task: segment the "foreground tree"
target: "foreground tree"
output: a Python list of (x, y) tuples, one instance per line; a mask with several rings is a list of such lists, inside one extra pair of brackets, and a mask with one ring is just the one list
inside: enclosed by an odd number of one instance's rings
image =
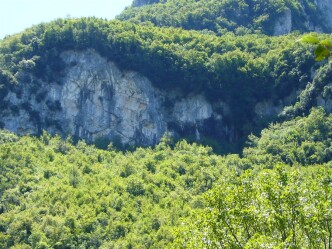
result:
[(316, 61), (322, 61), (332, 56), (332, 52), (331, 51), (332, 47), (332, 43), (328, 40), (327, 39), (321, 40), (316, 36), (311, 34), (309, 34), (304, 36), (299, 40), (302, 42), (311, 44), (316, 45), (315, 52), (315, 57)]
[(332, 195), (331, 176), (332, 170), (328, 167), (321, 166), (304, 168), (292, 168), (285, 166), (277, 166), (276, 168), (259, 171), (249, 170), (239, 176), (236, 172), (223, 178), (219, 185), (206, 195), (207, 207), (204, 211), (199, 212), (196, 223), (179, 232), (179, 238), (175, 247), (180, 248), (284, 248), (332, 248), (332, 219), (331, 211), (332, 205), (331, 201)]

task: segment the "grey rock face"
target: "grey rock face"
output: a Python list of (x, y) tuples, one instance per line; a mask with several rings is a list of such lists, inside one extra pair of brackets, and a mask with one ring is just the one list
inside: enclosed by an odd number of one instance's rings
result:
[(147, 79), (134, 72), (121, 72), (114, 63), (108, 62), (93, 51), (88, 51), (83, 53), (69, 52), (62, 54), (63, 59), (67, 65), (75, 64), (75, 66), (67, 69), (60, 102), (64, 109), (64, 116), (67, 118), (69, 126), (69, 133), (74, 134), (78, 137), (86, 138), (89, 140), (95, 140), (100, 137), (108, 137), (112, 139), (116, 137), (120, 137), (122, 142), (126, 144), (137, 143), (145, 145), (155, 143), (166, 130), (166, 124), (162, 118), (162, 113), (158, 112), (161, 107), (156, 91)]
[(148, 4), (146, 1), (142, 0), (134, 0), (133, 5), (135, 7), (140, 7), (145, 5)]
[(255, 108), (255, 112), (258, 117), (271, 117), (276, 116), (282, 111), (283, 107), (282, 105), (277, 106), (272, 103), (272, 101), (267, 101), (263, 102), (260, 102), (256, 104)]
[[(303, 24), (306, 30), (310, 31), (321, 32), (332, 32), (332, 0), (316, 0), (313, 7), (318, 9), (319, 16), (312, 16), (309, 14), (310, 10), (306, 9), (304, 3), (302, 3), (301, 10), (304, 19)], [(290, 9), (285, 9), (276, 20), (274, 24), (274, 28), (273, 35), (282, 35), (290, 33), (293, 29), (292, 18), (292, 13)]]
[(175, 104), (173, 112), (173, 117), (181, 123), (184, 124), (189, 123), (195, 123), (199, 121), (208, 119), (208, 118), (212, 117), (213, 113), (212, 107), (210, 103), (207, 102), (203, 96), (192, 96), (190, 97), (182, 100), (176, 103)]
[(281, 16), (276, 20), (274, 30), (274, 34), (275, 36), (287, 34), (291, 32), (292, 28), (292, 14), (290, 9), (285, 9), (287, 10), (284, 10)]
[(323, 107), (326, 111), (328, 113), (332, 113), (332, 83), (330, 83), (325, 86), (321, 94), (316, 98), (317, 104), (319, 106)]
[[(153, 87), (150, 81), (136, 72), (128, 71), (121, 71), (113, 62), (109, 62), (93, 50), (88, 50), (82, 52), (68, 51), (61, 54), (62, 59), (66, 65), (64, 73), (58, 84), (53, 82), (43, 82), (28, 75), (31, 81), (29, 85), (33, 85), (32, 81), (39, 82), (38, 91), (32, 92), (31, 88), (23, 87), (21, 94), (11, 92), (5, 97), (12, 107), (18, 107), (18, 112), (14, 113), (9, 109), (5, 111), (0, 121), (4, 123), (5, 128), (20, 134), (40, 133), (44, 129), (52, 133), (59, 133), (64, 136), (71, 135), (89, 141), (95, 141), (99, 138), (119, 141), (124, 144), (136, 144), (145, 146), (157, 143), (165, 132), (170, 130), (168, 126), (170, 122), (180, 127), (187, 125), (199, 128), (205, 120), (214, 116), (211, 104), (207, 102), (203, 96), (193, 96), (182, 98), (171, 93), (163, 92)], [(174, 99), (174, 105), (168, 107), (163, 104), (165, 99)]]
[(322, 17), (326, 23), (327, 28), (328, 27), (330, 33), (332, 30), (332, 1), (330, 0), (317, 0), (315, 3), (319, 10), (322, 14)]
[(134, 0), (132, 6), (135, 7), (140, 7), (142, 6), (151, 4), (161, 2), (158, 0)]

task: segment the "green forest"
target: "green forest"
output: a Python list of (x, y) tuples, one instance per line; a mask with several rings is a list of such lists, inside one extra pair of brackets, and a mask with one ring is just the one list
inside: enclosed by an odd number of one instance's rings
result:
[[(64, 51), (72, 49), (80, 51), (91, 47), (110, 60), (115, 61), (121, 68), (138, 71), (149, 78), (155, 86), (166, 91), (178, 88), (185, 95), (202, 92), (210, 102), (217, 103), (221, 100), (230, 106), (229, 116), (223, 109), (217, 110), (221, 115), (225, 115), (225, 122), (234, 127), (239, 138), (233, 150), (221, 149), (221, 152), (239, 152), (247, 136), (252, 132), (256, 134), (270, 122), (275, 121), (275, 117), (256, 117), (254, 111), (255, 104), (261, 101), (277, 102), (296, 91), (303, 91), (296, 104), (292, 102), (281, 118), (290, 118), (307, 113), (313, 105), (314, 100), (327, 86), (332, 76), (330, 63), (316, 64), (311, 45), (297, 42), (302, 35), (294, 34), (275, 37), (259, 34), (251, 34), (238, 36), (230, 32), (222, 36), (201, 33), (193, 30), (189, 31), (177, 28), (168, 28), (142, 25), (119, 21), (109, 21), (93, 18), (83, 18), (79, 19), (60, 19), (47, 24), (40, 24), (19, 34), (8, 37), (0, 43), (0, 77), (1, 83), (0, 96), (5, 96), (9, 91), (22, 92), (22, 80), (35, 93), (39, 88), (38, 82), (24, 78), (24, 72), (30, 73), (43, 80), (56, 83), (65, 66), (59, 55)], [(21, 107), (29, 110), (31, 118), (35, 118), (35, 112), (28, 107), (12, 106), (1, 98), (2, 111), (7, 108), (15, 112)], [(318, 35), (319, 40), (330, 39), (330, 35)], [(317, 72), (311, 80), (311, 67), (316, 67)], [(217, 140), (210, 144), (217, 144)]]
[(251, 136), (241, 156), (234, 154), (223, 156), (215, 155), (211, 148), (182, 141), (175, 143), (166, 134), (159, 144), (152, 148), (139, 148), (132, 152), (117, 151), (111, 146), (105, 151), (81, 141), (73, 145), (70, 137), (64, 140), (57, 136), (52, 137), (45, 132), (40, 138), (28, 136), (20, 137), (3, 130), (0, 135), (1, 180), (0, 225), (0, 248), (330, 248), (332, 239), (331, 203), (332, 197), (332, 115), (327, 115), (322, 108), (311, 110), (309, 116), (273, 125), (263, 131), (260, 137)]
[[(211, 103), (225, 102), (230, 108), (227, 113), (221, 108), (217, 111), (226, 118), (224, 122), (235, 128), (238, 138), (234, 141), (222, 141), (213, 134), (199, 143), (183, 138), (175, 138), (167, 132), (156, 145), (148, 147), (135, 146), (129, 149), (120, 148), (114, 140), (105, 146), (89, 143), (71, 136), (63, 137), (43, 130), (38, 134), (20, 136), (4, 129), (4, 122), (0, 122), (0, 249), (62, 249), (91, 248), (137, 249), (150, 248), (191, 249), (198, 248), (205, 249), (332, 248), (332, 107), (320, 106), (319, 97), (328, 100), (332, 98), (332, 63), (327, 59), (330, 55), (332, 37), (326, 23), (318, 18), (319, 11), (313, 1), (283, 0), (274, 1), (248, 0), (175, 0), (161, 1), (149, 0), (146, 5), (138, 7), (138, 0), (111, 21), (92, 17), (59, 19), (40, 24), (0, 40), (0, 117), (9, 111), (17, 113), (24, 108), (33, 120), (39, 117), (29, 103), (20, 106), (14, 105), (5, 98), (11, 92), (19, 98), (24, 87), (37, 94), (40, 84), (27, 78), (28, 74), (51, 84), (59, 84), (65, 65), (60, 56), (63, 51), (93, 49), (109, 61), (113, 61), (123, 69), (136, 71), (149, 78), (154, 86), (165, 91), (178, 90), (185, 96), (195, 93), (203, 94)], [(287, 9), (293, 12), (294, 32), (280, 36), (272, 36), (272, 22)], [(257, 102), (283, 103), (283, 110), (277, 115), (258, 117), (254, 110)], [(304, 35), (308, 30), (303, 25), (309, 14), (325, 33)], [(42, 101), (44, 95), (40, 93), (35, 101)]]
[(212, 0), (153, 0), (144, 1), (147, 5), (137, 8), (135, 8), (137, 0), (133, 4), (134, 7), (128, 8), (121, 13), (118, 17), (119, 20), (128, 20), (134, 23), (151, 23), (157, 26), (164, 27), (179, 27), (190, 30), (191, 29), (214, 33), (221, 35), (231, 31), (239, 35), (250, 33), (260, 33), (272, 35), (275, 19), (281, 16), (286, 9), (292, 11), (292, 20), (297, 31), (307, 31), (305, 24), (308, 18), (313, 18), (315, 23), (321, 25), (324, 32), (331, 32), (331, 28), (329, 28), (323, 20), (317, 17), (320, 13), (314, 1), (308, 0), (301, 1), (299, 0)]

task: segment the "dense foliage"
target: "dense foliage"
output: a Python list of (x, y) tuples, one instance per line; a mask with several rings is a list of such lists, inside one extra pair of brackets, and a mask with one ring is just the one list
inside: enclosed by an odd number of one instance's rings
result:
[(326, 163), (330, 161), (332, 157), (332, 117), (326, 115), (323, 109), (314, 109), (308, 117), (299, 117), (285, 123), (271, 125), (268, 130), (263, 130), (259, 139), (255, 136), (251, 136), (249, 141), (250, 147), (244, 149), (243, 153), (246, 158), (258, 165), (258, 164), (270, 168), (279, 163), (287, 164), (291, 166), (306, 166)]
[(237, 155), (217, 156), (212, 153), (211, 149), (182, 141), (174, 145), (168, 136), (164, 137), (161, 143), (154, 148), (137, 149), (133, 152), (116, 152), (110, 145), (108, 150), (99, 150), (80, 141), (74, 146), (69, 138), (65, 141), (57, 137), (50, 137), (46, 132), (40, 138), (30, 137), (18, 137), (11, 133), (0, 131), (0, 248), (7, 248), (284, 248), (322, 248), (331, 246), (331, 212), (332, 206), (331, 163), (332, 115), (327, 116), (322, 109), (314, 109), (309, 116), (280, 124), (276, 124), (263, 131), (261, 138), (251, 138), (249, 147), (245, 150), (242, 158)]
[(187, 217), (192, 209), (202, 208), (203, 204), (201, 194), (211, 188), (218, 175), (222, 175), (221, 158), (211, 154), (211, 149), (188, 144), (184, 141), (179, 143), (171, 150), (166, 139), (154, 149), (138, 149), (132, 153), (128, 152), (102, 151), (81, 141), (74, 146), (69, 140), (65, 141), (57, 137), (51, 138), (46, 132), (41, 138), (27, 137), (18, 138), (13, 134), (1, 131), (0, 137), (0, 248), (165, 248), (173, 239), (172, 228), (180, 225), (180, 217)]
[[(125, 21), (108, 21), (95, 18), (65, 19), (35, 26), (19, 34), (0, 40), (0, 116), (4, 109), (16, 112), (29, 106), (11, 106), (4, 98), (10, 90), (19, 98), (24, 86), (29, 85), (31, 89), (38, 89), (38, 82), (31, 79), (40, 79), (51, 84), (59, 84), (64, 68), (60, 55), (67, 50), (93, 49), (109, 60), (115, 61), (122, 69), (133, 69), (145, 75), (161, 90), (178, 90), (183, 96), (193, 93), (203, 93), (226, 122), (235, 128), (241, 138), (251, 133), (259, 131), (270, 118), (256, 113), (257, 103), (272, 103), (280, 108), (287, 104), (280, 118), (288, 121), (272, 124), (258, 136), (251, 135), (241, 155), (216, 156), (210, 148), (182, 141), (176, 143), (167, 135), (154, 148), (138, 148), (131, 152), (117, 151), (111, 143), (105, 151), (81, 141), (73, 142), (71, 138), (64, 140), (57, 136), (52, 137), (45, 132), (40, 137), (20, 136), (0, 130), (0, 248), (26, 249), (67, 248), (314, 248), (332, 248), (332, 143), (332, 115), (328, 115), (320, 108), (311, 109), (319, 95), (332, 98), (332, 61), (315, 64), (310, 46), (296, 42), (300, 36), (295, 34), (279, 37), (270, 37), (259, 33), (272, 34), (272, 22), (288, 8), (293, 12), (294, 28), (304, 30), (304, 12), (312, 16), (318, 13), (311, 1), (285, 0), (272, 1), (252, 0), (186, 0), (148, 0), (149, 6), (129, 8), (118, 18)], [(328, 35), (318, 35), (315, 44), (326, 48), (317, 55), (327, 57), (331, 48)], [(140, 1), (136, 0), (133, 5), (139, 5)]]
[(331, 166), (332, 150), (331, 142), (332, 138), (332, 115), (327, 116), (322, 109), (314, 109), (308, 117), (299, 118), (285, 123), (272, 125), (269, 129), (264, 130), (260, 138), (250, 138), (251, 146), (244, 150), (244, 157), (240, 159), (233, 156), (227, 156), (225, 162), (229, 169), (234, 168), (219, 177), (217, 186), (205, 195), (206, 208), (195, 213), (193, 217), (196, 222), (188, 222), (178, 229), (178, 238), (173, 248), (330, 248), (332, 244), (332, 201), (332, 170)]
[(286, 9), (292, 12), (292, 16), (293, 30), (297, 30), (306, 31), (305, 23), (308, 17), (317, 25), (328, 31), (324, 21), (318, 18), (319, 14), (317, 8), (312, 0), (301, 1), (297, 0), (224, 0), (171, 0), (163, 1), (147, 1), (147, 3), (158, 3), (137, 8), (133, 7), (127, 9), (117, 18), (121, 20), (129, 20), (135, 23), (152, 23), (157, 26), (178, 27), (186, 29), (191, 29), (207, 31), (212, 31), (220, 35), (225, 34), (228, 30), (241, 35), (248, 33), (256, 33), (273, 34), (276, 20), (285, 14)]
[(255, 248), (331, 248), (332, 244), (331, 200), (332, 196), (332, 170), (330, 166), (320, 166), (304, 168), (291, 168), (287, 166), (277, 166), (273, 170), (268, 169), (257, 172), (249, 170), (240, 175), (233, 173), (221, 178), (219, 185), (205, 196), (209, 207), (198, 213), (199, 219), (195, 225), (179, 229), (180, 239), (174, 248), (244, 248), (248, 249)]
[[(211, 34), (204, 34), (199, 32), (173, 28), (160, 28), (149, 25), (147, 26), (117, 21), (109, 21), (93, 18), (74, 19), (58, 20), (48, 24), (41, 24), (16, 35), (7, 38), (1, 41), (0, 46), (0, 96), (5, 96), (9, 89), (20, 95), (20, 88), (28, 84), (33, 88), (38, 88), (38, 81), (31, 82), (31, 77), (27, 77), (25, 73), (32, 73), (38, 78), (51, 82), (57, 83), (61, 76), (63, 65), (59, 55), (63, 51), (71, 49), (81, 50), (89, 48), (97, 51), (103, 56), (118, 63), (121, 68), (135, 70), (147, 76), (159, 88), (170, 90), (179, 89), (183, 95), (191, 93), (204, 93), (209, 100), (217, 104), (221, 101), (227, 104), (229, 111), (222, 108), (215, 110), (225, 117), (224, 122), (236, 129), (236, 137), (243, 138), (251, 132), (257, 132), (266, 122), (255, 115), (255, 107), (258, 102), (266, 101), (277, 102), (292, 94), (296, 90), (303, 89), (310, 80), (311, 68), (315, 61), (310, 50), (307, 45), (295, 42), (299, 37), (295, 34), (281, 37), (270, 37), (262, 35), (251, 35), (237, 36), (232, 33), (228, 33), (221, 37)], [(322, 65), (329, 74), (331, 68)], [(304, 112), (308, 107), (295, 113), (296, 115)], [(20, 107), (15, 106), (10, 108), (14, 110)], [(2, 106), (6, 108), (6, 103), (2, 102)]]
[(331, 41), (327, 40), (328, 39), (322, 40), (320, 40), (315, 36), (311, 34), (310, 34), (302, 37), (300, 40), (302, 42), (316, 45), (315, 52), (315, 57), (316, 61), (320, 61), (324, 60), (328, 58), (332, 55), (331, 51), (332, 45)]

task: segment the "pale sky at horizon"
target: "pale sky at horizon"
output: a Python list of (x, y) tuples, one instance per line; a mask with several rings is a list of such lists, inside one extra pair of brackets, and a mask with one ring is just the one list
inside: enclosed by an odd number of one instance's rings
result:
[(0, 0), (0, 39), (4, 38), (7, 35), (11, 35), (22, 31), (34, 25), (44, 22), (48, 22), (60, 18), (64, 18), (68, 16), (73, 17), (92, 16), (104, 18), (108, 19), (112, 19), (122, 11), (125, 7), (130, 6), (133, 0)]

